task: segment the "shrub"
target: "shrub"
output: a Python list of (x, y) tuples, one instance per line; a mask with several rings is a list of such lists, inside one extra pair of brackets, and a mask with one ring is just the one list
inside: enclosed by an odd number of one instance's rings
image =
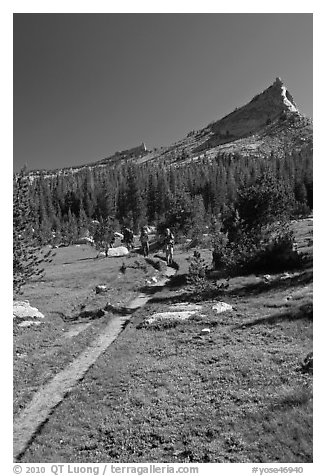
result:
[(203, 258), (201, 258), (199, 251), (195, 251), (191, 263), (190, 261), (189, 272), (187, 278), (187, 283), (197, 285), (201, 284), (203, 280), (205, 280), (207, 268), (207, 266)]
[(221, 269), (226, 271), (230, 274), (255, 272), (278, 271), (297, 267), (301, 265), (301, 259), (297, 252), (293, 250), (294, 238), (293, 234), (286, 223), (278, 223), (278, 222), (262, 228), (259, 233), (256, 230), (255, 233), (245, 232), (239, 233), (237, 241), (228, 241), (225, 236), (217, 235), (213, 251), (213, 264), (215, 269)]
[(218, 269), (225, 266), (227, 264), (226, 257), (226, 247), (228, 242), (228, 238), (225, 234), (221, 232), (217, 232), (214, 237), (213, 242), (213, 263), (214, 269)]
[[(290, 190), (288, 185), (280, 180), (276, 179), (274, 175), (270, 173), (266, 173), (251, 185), (247, 187), (242, 187), (239, 192), (235, 205), (235, 209), (238, 215), (239, 226), (246, 232), (253, 232), (253, 229), (259, 230), (263, 227), (276, 221), (284, 221), (290, 217), (295, 201), (293, 191)], [(234, 219), (230, 224), (226, 224), (227, 228), (234, 224)]]
[(188, 236), (192, 238), (200, 237), (203, 232), (205, 224), (205, 208), (201, 197), (190, 197), (190, 194), (181, 190), (171, 199), (169, 209), (157, 226), (158, 235), (163, 235), (166, 228), (170, 228), (178, 241), (181, 236)]
[(267, 227), (258, 248), (257, 247), (256, 255), (252, 263), (255, 270), (259, 270), (280, 271), (286, 269), (295, 268), (301, 264), (301, 260), (299, 254), (294, 249), (294, 235), (287, 224), (279, 224), (277, 223), (273, 226)]
[(96, 228), (93, 237), (96, 249), (99, 251), (103, 251), (107, 252), (109, 246), (114, 240), (114, 221), (109, 217), (106, 219), (100, 219), (99, 223)]
[(302, 363), (301, 364), (300, 370), (304, 373), (307, 373), (312, 374), (313, 372), (313, 352), (309, 352)]
[(286, 221), (290, 215), (295, 202), (293, 194), (289, 192), (288, 186), (268, 172), (249, 186), (240, 190), (234, 207), (225, 210), (222, 217), (222, 232), (216, 233), (214, 240), (213, 257), (213, 262), (215, 269), (224, 269), (231, 273), (239, 272), (270, 271), (296, 267), (300, 264), (300, 257), (293, 249), (294, 237)]

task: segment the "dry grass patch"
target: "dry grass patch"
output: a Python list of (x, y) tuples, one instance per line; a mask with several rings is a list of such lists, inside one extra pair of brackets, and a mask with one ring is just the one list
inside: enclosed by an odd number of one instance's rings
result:
[[(83, 381), (63, 403), (23, 457), (23, 461), (98, 462), (110, 461), (127, 462), (312, 462), (312, 376), (300, 372), (300, 363), (311, 348), (312, 326), (311, 315), (296, 314), (294, 308), (286, 311), (295, 313), (293, 319), (279, 317), (277, 322), (258, 320), (261, 316), (256, 305), (256, 296), (243, 303), (239, 302), (237, 310), (217, 315), (211, 309), (213, 302), (203, 303), (203, 318), (197, 315), (186, 321), (181, 321), (173, 328), (151, 329), (141, 328), (140, 323), (151, 314), (166, 309), (165, 304), (150, 305), (135, 315), (132, 323), (89, 372)], [(203, 326), (210, 326), (210, 335), (198, 337)]]
[[(41, 325), (28, 328), (20, 328), (14, 324), (14, 354), (13, 358), (14, 370), (14, 415), (20, 412), (32, 398), (37, 390), (63, 369), (83, 351), (102, 330), (111, 314), (107, 312), (102, 318), (94, 320), (88, 328), (73, 336), (76, 323), (88, 322), (86, 318), (75, 321), (83, 309), (102, 309), (108, 302), (117, 306), (124, 304), (138, 293), (137, 288), (143, 286), (156, 271), (145, 263), (143, 259), (137, 255), (123, 258), (96, 259), (97, 251), (87, 245), (77, 247), (73, 246), (57, 249), (53, 262), (46, 265), (44, 277), (33, 281), (25, 287), (21, 300), (27, 299), (45, 315)], [(108, 292), (101, 294), (95, 294), (95, 286), (99, 283), (108, 285)], [(128, 266), (124, 275), (119, 272), (123, 259)]]

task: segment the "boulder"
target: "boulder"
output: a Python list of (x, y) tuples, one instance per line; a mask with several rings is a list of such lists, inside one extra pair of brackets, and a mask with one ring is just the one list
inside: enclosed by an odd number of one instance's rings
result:
[[(107, 254), (108, 257), (120, 257), (125, 256), (129, 254), (129, 250), (126, 247), (122, 246), (118, 246), (120, 247), (110, 248), (108, 249)], [(101, 256), (105, 256), (105, 252), (101, 252), (100, 254)]]
[(34, 321), (26, 320), (28, 321), (23, 321), (17, 325), (20, 327), (30, 327), (34, 325), (38, 326), (39, 325), (43, 323), (40, 321)]
[(166, 312), (154, 313), (151, 317), (147, 318), (145, 322), (149, 324), (151, 324), (156, 321), (161, 320), (185, 320), (190, 318), (195, 312), (196, 311), (168, 311)]
[(233, 309), (231, 305), (227, 303), (223, 302), (218, 302), (216, 305), (212, 306), (212, 309), (216, 311), (217, 314), (228, 311), (230, 311)]
[(21, 319), (24, 320), (34, 318), (41, 319), (39, 318), (44, 318), (44, 316), (37, 308), (30, 306), (29, 301), (14, 301), (13, 306), (13, 318)]
[(106, 285), (97, 285), (95, 289), (97, 295), (98, 294), (104, 292), (106, 292), (108, 289)]
[(181, 303), (176, 303), (171, 305), (170, 308), (171, 310), (178, 311), (201, 311), (203, 306), (196, 304), (184, 302), (179, 302)]
[(211, 332), (209, 328), (205, 328), (201, 330), (201, 335), (207, 335), (211, 333), (209, 332)]

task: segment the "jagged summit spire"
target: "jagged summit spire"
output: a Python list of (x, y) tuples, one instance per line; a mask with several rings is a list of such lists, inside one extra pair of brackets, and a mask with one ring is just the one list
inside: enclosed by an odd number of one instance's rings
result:
[(286, 109), (290, 110), (292, 112), (299, 112), (297, 107), (292, 96), (288, 90), (287, 89), (280, 77), (277, 77), (272, 86), (272, 88), (275, 88), (276, 90), (280, 90), (281, 98), (282, 102)]
[(219, 141), (225, 141), (231, 137), (234, 139), (250, 134), (259, 129), (269, 124), (281, 116), (284, 112), (288, 112), (298, 114), (299, 112), (292, 96), (287, 89), (280, 77), (276, 77), (275, 81), (266, 89), (262, 92), (254, 97), (250, 102), (241, 107), (214, 123), (212, 129), (216, 136), (219, 134)]
[(274, 84), (279, 85), (284, 85), (284, 84), (280, 77), (276, 77), (275, 82), (274, 80)]

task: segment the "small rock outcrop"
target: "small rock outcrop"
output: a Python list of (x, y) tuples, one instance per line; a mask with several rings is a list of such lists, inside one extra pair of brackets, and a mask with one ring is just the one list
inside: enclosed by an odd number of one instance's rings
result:
[(219, 302), (213, 306), (212, 307), (213, 311), (214, 309), (217, 314), (224, 312), (229, 311), (230, 311), (233, 309), (231, 305), (227, 303), (223, 302)]
[(29, 320), (33, 318), (36, 319), (43, 319), (44, 315), (36, 308), (31, 306), (28, 301), (14, 301), (13, 306), (13, 318), (15, 318), (19, 320)]
[(98, 285), (95, 287), (95, 291), (97, 295), (98, 294), (106, 292), (108, 289), (109, 288), (105, 285)]
[[(107, 254), (108, 257), (120, 257), (125, 256), (129, 254), (129, 252), (127, 248), (123, 246), (118, 246), (120, 247), (110, 248), (108, 249)], [(105, 252), (101, 252), (100, 254), (101, 256), (105, 256), (106, 254)]]

